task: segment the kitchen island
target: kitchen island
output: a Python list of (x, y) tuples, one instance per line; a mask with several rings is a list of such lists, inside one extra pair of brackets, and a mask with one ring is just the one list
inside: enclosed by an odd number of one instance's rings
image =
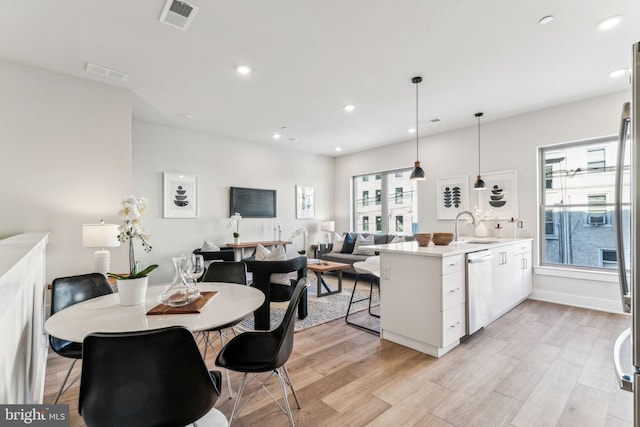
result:
[(482, 286), (485, 302), (483, 310), (487, 311), (485, 326), (501, 316), (527, 298), (532, 289), (531, 254), (531, 239), (473, 238), (465, 242), (453, 243), (446, 246), (419, 247), (416, 242), (376, 245), (376, 250), (380, 252), (380, 273), (381, 310), (380, 337), (436, 357), (441, 357), (460, 343), (460, 339), (468, 333), (467, 315), (478, 308), (468, 304), (467, 274), (467, 256), (472, 253), (489, 250), (492, 256), (487, 270), (490, 276)]

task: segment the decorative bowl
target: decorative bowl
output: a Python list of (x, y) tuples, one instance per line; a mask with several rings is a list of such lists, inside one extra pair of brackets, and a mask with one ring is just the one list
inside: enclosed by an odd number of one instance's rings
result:
[(432, 240), (435, 245), (447, 245), (451, 243), (452, 242), (454, 237), (453, 233), (447, 232), (435, 232), (437, 233), (433, 233)]
[(418, 234), (414, 234), (414, 237), (420, 247), (424, 247), (428, 246), (432, 239), (433, 233), (416, 233)]

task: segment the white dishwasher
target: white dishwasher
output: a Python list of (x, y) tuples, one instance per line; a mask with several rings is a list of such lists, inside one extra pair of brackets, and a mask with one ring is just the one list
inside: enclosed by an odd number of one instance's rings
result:
[(467, 306), (467, 334), (470, 335), (488, 324), (491, 318), (492, 282), (492, 265), (491, 260), (493, 257), (491, 250), (482, 250), (466, 254)]

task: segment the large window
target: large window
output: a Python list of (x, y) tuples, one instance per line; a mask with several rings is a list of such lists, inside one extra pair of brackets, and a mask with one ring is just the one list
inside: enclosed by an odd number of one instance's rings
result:
[[(545, 147), (540, 149), (541, 195), (540, 206), (541, 264), (551, 266), (593, 269), (613, 269), (617, 262), (617, 254), (609, 248), (616, 248), (614, 206), (615, 171), (617, 148), (617, 138), (611, 137)], [(623, 228), (627, 245), (630, 239), (630, 197), (629, 156), (627, 151), (624, 170), (623, 213)], [(625, 260), (629, 259), (629, 250), (625, 249)]]
[[(354, 221), (353, 230), (357, 232), (374, 232), (380, 234), (392, 234), (411, 235), (417, 227), (417, 183), (410, 180), (411, 169), (357, 176), (353, 178), (353, 194), (357, 196), (353, 202), (353, 215)], [(375, 195), (375, 203), (369, 203), (369, 194)], [(372, 225), (369, 221), (375, 217), (375, 232)]]

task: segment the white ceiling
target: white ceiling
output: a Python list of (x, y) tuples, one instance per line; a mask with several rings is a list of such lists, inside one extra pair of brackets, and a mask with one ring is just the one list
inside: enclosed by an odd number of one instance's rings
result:
[[(410, 78), (420, 74), (420, 121), (441, 117), (442, 123), (420, 125), (420, 136), (475, 125), (474, 112), (483, 111), (486, 122), (566, 102), (629, 89), (628, 77), (612, 79), (607, 74), (614, 69), (631, 67), (631, 43), (640, 40), (640, 0), (238, 0), (226, 1), (194, 0), (199, 9), (187, 33), (158, 22), (166, 0), (0, 0), (0, 58), (131, 90), (134, 97), (134, 118), (260, 143), (271, 144), (332, 156), (415, 138), (406, 131), (415, 125), (415, 88)], [(128, 81), (121, 82), (85, 72), (87, 61), (129, 73)], [(596, 22), (613, 15), (623, 15), (620, 25), (606, 32), (598, 31)], [(237, 64), (248, 64), (254, 71), (247, 77), (234, 72)], [(551, 13), (556, 19), (548, 25), (538, 25), (539, 19)], [(285, 125), (280, 142), (270, 136)], [(357, 107), (351, 114), (342, 109), (346, 103)], [(193, 115), (191, 119), (180, 118), (181, 112)]]

